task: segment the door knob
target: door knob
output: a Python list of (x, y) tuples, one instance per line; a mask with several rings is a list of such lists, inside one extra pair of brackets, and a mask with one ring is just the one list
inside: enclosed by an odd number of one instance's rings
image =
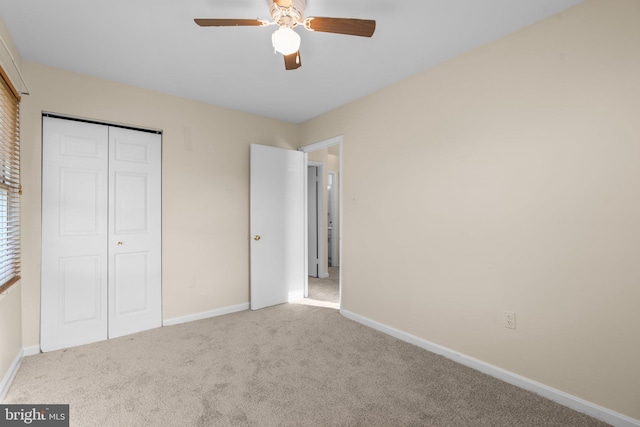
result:
[(122, 240), (121, 242), (120, 240), (117, 244), (119, 245), (117, 246), (122, 246), (123, 244)]
[(259, 235), (255, 235), (254, 239), (255, 241), (259, 241), (261, 238), (261, 236)]

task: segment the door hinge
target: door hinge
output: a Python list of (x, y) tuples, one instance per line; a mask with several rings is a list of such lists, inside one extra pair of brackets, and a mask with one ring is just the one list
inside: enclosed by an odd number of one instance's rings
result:
[(20, 195), (24, 194), (23, 193), (23, 189), (21, 184), (19, 184), (18, 193)]

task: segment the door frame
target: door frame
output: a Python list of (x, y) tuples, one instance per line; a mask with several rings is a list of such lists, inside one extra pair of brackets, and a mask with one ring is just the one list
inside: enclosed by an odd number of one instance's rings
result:
[[(342, 171), (343, 163), (343, 136), (339, 135), (334, 137), (304, 146), (298, 148), (298, 150), (307, 153), (338, 145), (339, 155), (339, 163), (337, 184), (339, 189), (338, 202), (339, 206), (338, 213), (338, 218), (339, 230), (338, 236), (339, 267), (339, 306), (341, 311), (342, 305), (342, 266), (343, 262), (342, 257), (343, 252), (342, 247), (343, 221), (343, 175)], [(305, 298), (308, 294), (308, 271), (305, 280)], [(306, 265), (308, 265), (308, 245), (305, 241), (305, 255)], [(308, 200), (308, 195), (305, 195), (305, 201)], [(307, 159), (307, 166), (309, 166), (309, 162)], [(305, 182), (305, 192), (307, 187)], [(307, 215), (305, 208), (305, 215)]]
[(331, 243), (327, 242), (328, 246), (328, 250), (327, 252), (332, 254), (332, 266), (337, 267), (341, 266), (340, 265), (338, 245), (339, 239), (336, 231), (339, 232), (340, 226), (340, 220), (336, 206), (339, 206), (336, 192), (336, 188), (338, 188), (338, 171), (329, 171), (326, 176), (333, 176), (332, 183), (333, 181), (333, 191), (328, 191), (328, 202), (327, 209), (329, 215), (330, 213), (332, 218), (337, 219), (334, 224), (332, 231), (332, 236)]
[[(320, 230), (324, 230), (326, 227), (326, 218), (322, 214), (325, 210), (324, 191), (325, 179), (324, 181), (325, 169), (325, 165), (321, 162), (307, 160), (307, 171), (309, 167), (316, 167), (318, 171), (319, 184), (318, 189), (322, 189), (322, 191), (318, 191), (317, 206), (317, 210), (318, 214), (316, 220), (316, 235), (319, 257), (321, 261), (317, 270), (319, 278), (328, 278), (329, 274), (325, 267), (324, 261), (326, 252), (326, 242), (323, 235)], [(308, 207), (309, 195), (307, 192), (306, 204), (307, 202), (307, 215), (308, 213)], [(305, 287), (305, 297), (308, 297), (308, 291)], [(309, 255), (307, 252), (307, 260)]]

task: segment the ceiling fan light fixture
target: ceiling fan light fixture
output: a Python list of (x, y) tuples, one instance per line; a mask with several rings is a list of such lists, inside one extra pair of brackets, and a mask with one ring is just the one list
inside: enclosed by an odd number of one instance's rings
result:
[(278, 52), (284, 55), (289, 55), (298, 51), (300, 47), (301, 38), (292, 28), (286, 27), (281, 27), (273, 33), (272, 37), (272, 41), (274, 49)]
[(268, 0), (271, 20), (251, 19), (228, 19), (206, 18), (194, 20), (197, 25), (203, 27), (261, 26), (277, 26), (277, 30), (272, 35), (272, 43), (274, 51), (283, 54), (286, 70), (295, 70), (301, 67), (300, 50), (301, 36), (294, 30), (298, 27), (303, 27), (309, 31), (348, 35), (350, 36), (371, 37), (375, 31), (376, 21), (371, 20), (348, 18), (316, 17), (304, 17), (304, 12), (307, 0)]

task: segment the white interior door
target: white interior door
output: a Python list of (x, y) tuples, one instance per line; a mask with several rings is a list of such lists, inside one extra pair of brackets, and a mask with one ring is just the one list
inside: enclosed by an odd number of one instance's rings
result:
[(314, 277), (319, 277), (319, 263), (320, 261), (319, 246), (318, 207), (318, 199), (319, 195), (318, 186), (318, 166), (308, 166), (307, 185), (307, 211), (308, 215), (307, 219), (308, 239), (308, 275)]
[(43, 117), (42, 213), (41, 349), (48, 351), (107, 339), (107, 216), (108, 128), (79, 122)]
[(89, 343), (161, 326), (161, 137), (157, 134), (44, 116), (43, 123), (41, 328), (41, 350), (48, 351)]
[(112, 127), (109, 132), (110, 159), (109, 164), (109, 282), (109, 338), (116, 337), (161, 326), (161, 138), (159, 134)]
[(250, 183), (251, 279), (250, 289), (252, 310), (283, 303), (303, 297), (307, 263), (305, 251), (306, 239), (305, 185), (306, 171), (306, 154), (301, 152), (251, 144)]
[(339, 267), (338, 243), (339, 219), (337, 206), (338, 204), (337, 172), (329, 172), (328, 175), (329, 179), (328, 186), (328, 217), (329, 221), (328, 228), (328, 249), (329, 267)]

